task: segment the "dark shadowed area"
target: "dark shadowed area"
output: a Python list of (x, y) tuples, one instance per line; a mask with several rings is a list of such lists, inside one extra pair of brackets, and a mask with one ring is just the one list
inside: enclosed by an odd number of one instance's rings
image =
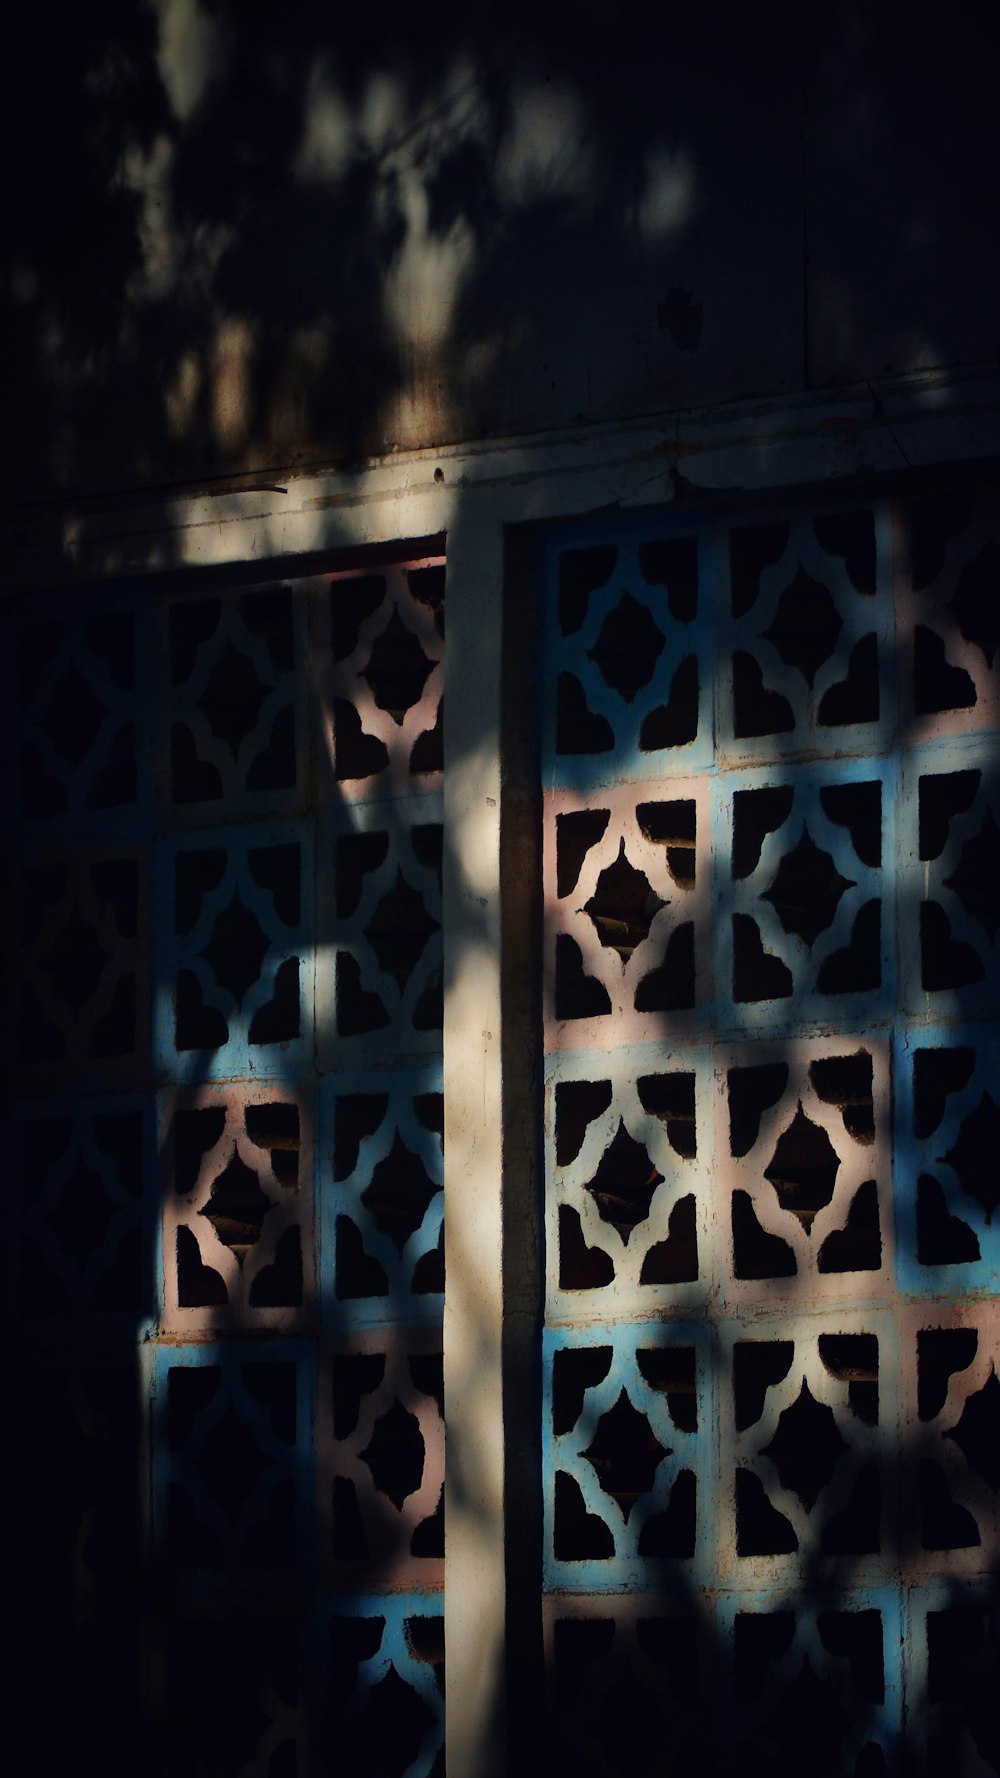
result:
[(419, 445), (520, 433), (995, 359), (1000, 336), (995, 231), (1000, 135), (995, 99), (997, 26), (993, 9), (963, 0), (931, 25), (907, 7), (838, 0), (810, 7), (679, 7), (617, 19), (591, 0), (564, 14), (519, 3), (382, 9), (372, 18), (317, 3), (214, 0), (105, 0), (54, 21), (43, 7), (18, 11), (7, 50), (8, 201), (4, 328), (9, 494), (32, 500), (334, 462)]

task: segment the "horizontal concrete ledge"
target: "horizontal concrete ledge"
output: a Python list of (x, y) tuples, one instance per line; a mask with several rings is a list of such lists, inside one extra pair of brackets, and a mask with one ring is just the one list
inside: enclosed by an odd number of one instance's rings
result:
[(704, 495), (749, 494), (798, 485), (895, 475), (1000, 457), (1000, 371), (978, 366), (881, 380), (840, 390), (687, 409), (634, 421), (395, 453), (349, 468), (286, 475), (282, 470), (194, 491), (103, 498), (86, 504), (8, 507), (3, 516), (4, 591), (11, 592), (105, 578), (234, 566), (315, 557), (447, 532), (461, 501), (487, 496), (493, 518), (505, 524), (605, 510), (667, 504)]

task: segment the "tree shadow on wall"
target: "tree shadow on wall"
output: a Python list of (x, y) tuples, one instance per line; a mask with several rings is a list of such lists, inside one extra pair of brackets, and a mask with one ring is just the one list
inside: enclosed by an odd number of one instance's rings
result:
[[(927, 491), (895, 506), (897, 633), (874, 636), (876, 537), (870, 488), (798, 497), (750, 513), (700, 506), (668, 518), (582, 519), (559, 534), (508, 539), (508, 671), (522, 692), (505, 707), (508, 854), (543, 891), (534, 910), (508, 895), (505, 954), (511, 1005), (533, 980), (536, 1052), (507, 1051), (511, 1280), (545, 1267), (544, 1382), (532, 1344), (510, 1328), (510, 1430), (509, 1661), (530, 1707), (510, 1725), (517, 1764), (541, 1770), (531, 1728), (547, 1697), (555, 1771), (784, 1770), (806, 1758), (831, 1774), (990, 1769), (998, 1756), (988, 1696), (995, 1681), (997, 1359), (989, 1299), (997, 1186), (991, 1161), (997, 900), (983, 859), (994, 843), (993, 626), (971, 591), (994, 546), (979, 527), (994, 498), (987, 478), (978, 507), (971, 485)], [(698, 550), (710, 536), (731, 571), (732, 611), (714, 579), (708, 609), (698, 582)], [(530, 1452), (515, 1447), (527, 1399), (538, 1436)], [(700, 769), (721, 763), (711, 804), (698, 802)], [(828, 754), (854, 723), (869, 742)], [(541, 1573), (547, 1595), (541, 1623), (532, 1591)], [(530, 787), (556, 782), (544, 809)]]
[[(307, 564), (158, 579), (141, 604), (106, 586), (29, 599), (11, 612), (20, 712), (6, 760), (21, 866), (12, 911), (19, 949), (10, 1241), (17, 1519), (22, 1540), (12, 1565), (20, 1611), (19, 1690), (45, 1767), (92, 1743), (109, 1770), (287, 1771), (341, 1758), (432, 1766), (441, 1735), (443, 1501), (441, 1408), (440, 762), (433, 745), (441, 697), (443, 567), (349, 553), (342, 574), (302, 580)], [(413, 766), (410, 802), (357, 798), (385, 746), (338, 714), (335, 753), (330, 723), (336, 674), (394, 746), (393, 783)], [(328, 975), (318, 1022), (311, 983), (316, 959)], [(53, 1670), (60, 1675), (61, 1711), (44, 1710)], [(348, 992), (331, 959), (358, 960)]]
[[(233, 6), (226, 0), (161, 0), (145, 9), (112, 0), (51, 30), (44, 12), (19, 15), (8, 55), (11, 194), (4, 334), (11, 445), (4, 485), (21, 500), (105, 493), (361, 458), (390, 449), (523, 432), (990, 357), (981, 228), (990, 153), (965, 133), (988, 128), (990, 25), (961, 8), (932, 49), (889, 14), (874, 23), (846, 2), (779, 19), (765, 42), (746, 10), (724, 4), (705, 22), (676, 13), (617, 34), (596, 4), (577, 9), (571, 30), (536, 9), (486, 4), (440, 9), (431, 21), (392, 5), (372, 25), (313, 4)], [(964, 94), (933, 160), (912, 177), (930, 90)]]
[[(585, 14), (572, 44), (541, 23), (467, 9), (432, 42), (421, 20), (379, 20), (380, 52), (365, 31), (335, 35), (311, 8), (259, 8), (251, 30), (224, 5), (142, 12), (109, 6), (42, 43), (43, 18), (24, 20), (20, 63), (44, 70), (47, 91), (31, 122), (41, 141), (16, 191), (9, 319), (16, 456), (9, 483), (26, 500), (212, 480), (363, 457), (390, 448), (628, 414), (682, 402), (800, 386), (808, 353), (801, 308), (801, 175), (796, 156), (804, 47), (793, 39), (768, 90), (779, 126), (760, 144), (761, 83), (744, 70), (757, 33), (747, 24), (721, 47), (673, 23), (621, 65), (608, 56), (603, 15)], [(54, 1372), (29, 1365), (17, 1422), (28, 1448), (28, 1597), (34, 1624), (30, 1697), (68, 1747), (85, 1731), (130, 1765), (143, 1754), (146, 1629), (168, 1615), (169, 1581), (144, 1574), (133, 1487), (143, 1438), (130, 1371), (108, 1355), (76, 1401), (64, 1402)], [(698, 1618), (698, 1599), (680, 1583), (620, 1670), (594, 1739), (582, 1745), (574, 1708), (576, 1678), (607, 1654), (607, 1628), (584, 1621), (562, 1674), (555, 1644), (557, 1706), (568, 1705), (571, 1758), (629, 1766), (660, 1727), (667, 1736), (690, 1658), (669, 1625)], [(229, 1711), (287, 1713), (285, 1627), (300, 1624), (298, 1593), (264, 1584), (255, 1596), (274, 1648), (273, 1673), (250, 1647), (214, 1680), (211, 1622), (220, 1594), (205, 1594), (175, 1650), (178, 1670), (200, 1662), (206, 1714), (216, 1726), (199, 1749), (207, 1771), (247, 1763), (227, 1737)], [(520, 1604), (511, 1624), (512, 1661), (534, 1696), (543, 1676), (537, 1618), (538, 1560), (526, 1516)], [(973, 356), (967, 323), (914, 316), (933, 362)], [(753, 300), (726, 298), (721, 339), (710, 289), (722, 266), (733, 288), (756, 266)], [(707, 139), (695, 97), (678, 94), (692, 65), (717, 96)], [(804, 1679), (777, 1626), (774, 1647), (750, 1654), (750, 1674), (790, 1658), (789, 1685)], [(89, 1547), (95, 1536), (116, 1579), (88, 1592)], [(219, 1620), (232, 1625), (244, 1610), (240, 1562)], [(703, 1630), (704, 1673), (724, 1671), (728, 1653)], [(140, 1312), (153, 1308), (154, 1249), (147, 1235)], [(936, 192), (921, 225), (932, 242), (942, 221)], [(791, 1723), (809, 1722), (808, 1681), (802, 1681)], [(978, 1675), (986, 1658), (966, 1625), (971, 1670)], [(859, 1710), (874, 1683), (861, 1652)], [(759, 202), (745, 212), (746, 184), (758, 182)], [(67, 1516), (66, 1472), (76, 1491)], [(948, 1668), (944, 1687), (967, 1682)]]

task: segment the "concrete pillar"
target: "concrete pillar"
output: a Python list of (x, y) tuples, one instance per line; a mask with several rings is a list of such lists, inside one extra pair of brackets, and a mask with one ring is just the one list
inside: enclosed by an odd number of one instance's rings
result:
[(445, 948), (444, 1054), (445, 1058), (446, 1278), (444, 1369), (447, 1422), (445, 1635), (448, 1667), (446, 1754), (448, 1778), (490, 1778), (504, 1770), (504, 1596), (502, 1343), (500, 877), (500, 717), (502, 529), (485, 521), (472, 495), (459, 508), (455, 529), (448, 535), (448, 627), (445, 712), (445, 843), (443, 889)]

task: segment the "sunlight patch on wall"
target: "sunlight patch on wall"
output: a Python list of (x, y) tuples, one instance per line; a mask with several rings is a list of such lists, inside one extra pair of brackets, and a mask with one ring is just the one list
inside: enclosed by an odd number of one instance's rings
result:
[(566, 80), (541, 83), (524, 82), (514, 89), (511, 121), (497, 158), (497, 192), (513, 208), (537, 204), (543, 200), (583, 201), (594, 196), (595, 159), (589, 140), (588, 122), (583, 101), (572, 83)]
[(175, 114), (182, 123), (188, 122), (196, 110), (213, 78), (227, 58), (227, 46), (218, 11), (213, 18), (196, 0), (155, 0), (160, 26), (159, 69)]
[(305, 116), (301, 142), (294, 164), (295, 178), (308, 184), (336, 186), (344, 176), (356, 151), (357, 142), (356, 123), (346, 99), (338, 88), (329, 59), (323, 58), (315, 63), (310, 71), (305, 102)]
[(696, 169), (692, 156), (685, 148), (670, 149), (660, 145), (646, 153), (642, 196), (636, 208), (636, 226), (643, 241), (651, 246), (659, 245), (692, 221), (698, 212), (698, 190)]

